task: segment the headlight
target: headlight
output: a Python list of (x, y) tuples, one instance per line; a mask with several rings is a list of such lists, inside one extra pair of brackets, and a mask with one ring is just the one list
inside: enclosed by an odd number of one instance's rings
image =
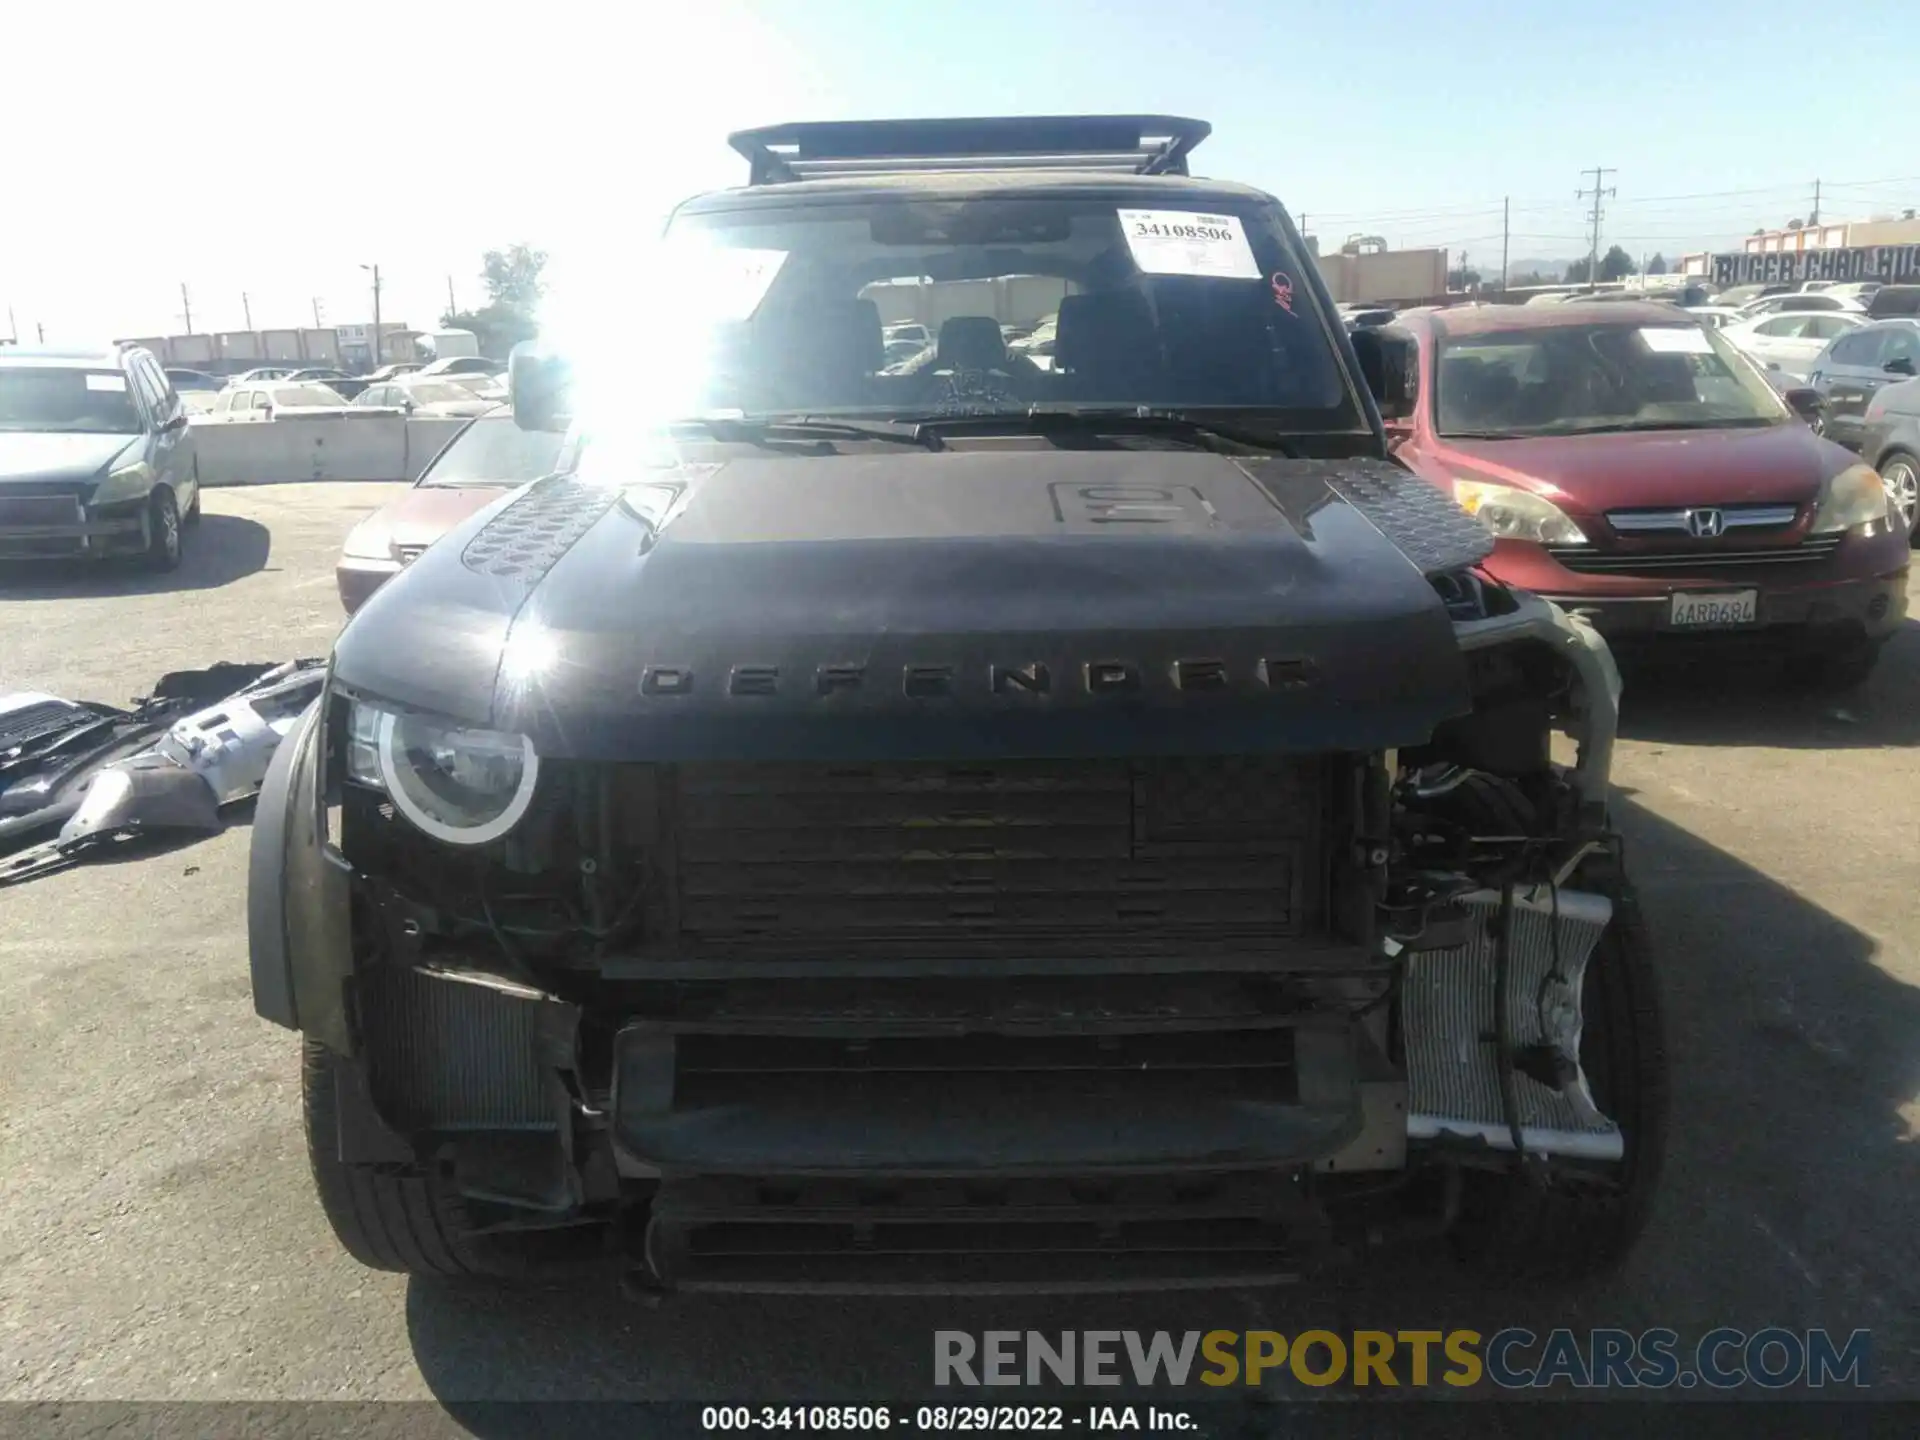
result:
[(1527, 491), (1486, 482), (1458, 479), (1453, 482), (1454, 499), (1469, 513), (1477, 517), (1497, 537), (1532, 541), (1545, 544), (1572, 545), (1588, 543), (1588, 538), (1568, 516), (1552, 503)]
[(391, 562), (393, 558), (385, 528), (370, 522), (364, 522), (351, 530), (343, 546), (343, 554), (348, 558)]
[(1831, 533), (1887, 519), (1892, 503), (1879, 475), (1867, 464), (1855, 464), (1833, 477), (1824, 488), (1812, 526), (1812, 533)]
[(112, 504), (146, 497), (152, 487), (154, 479), (152, 467), (144, 460), (112, 471), (95, 489), (92, 502), (97, 505)]
[(396, 711), (356, 701), (350, 710), (346, 768), (351, 779), (383, 789), (401, 814), (426, 834), (455, 845), (486, 844), (508, 833), (525, 814), (536, 788), (539, 764), (530, 739), (521, 735), (467, 727), (429, 716)]

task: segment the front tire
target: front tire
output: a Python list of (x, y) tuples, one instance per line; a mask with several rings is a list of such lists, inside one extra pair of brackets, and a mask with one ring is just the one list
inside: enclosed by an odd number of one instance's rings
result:
[(1904, 520), (1908, 530), (1910, 544), (1920, 544), (1920, 460), (1903, 452), (1891, 455), (1883, 460), (1880, 473), (1889, 497)]
[(480, 1272), (468, 1249), (460, 1219), (422, 1172), (409, 1168), (347, 1164), (339, 1158), (339, 1128), (336, 1101), (336, 1071), (344, 1062), (316, 1041), (303, 1041), (302, 1092), (307, 1149), (316, 1191), (335, 1236), (354, 1259), (371, 1268), (437, 1278), (465, 1278)]
[(148, 546), (142, 558), (142, 567), (151, 572), (166, 573), (178, 569), (183, 556), (181, 519), (176, 499), (171, 489), (163, 485), (153, 490), (148, 507)]
[[(1461, 1218), (1452, 1235), (1456, 1256), (1497, 1282), (1569, 1284), (1604, 1275), (1623, 1262), (1647, 1223), (1664, 1156), (1668, 1120), (1669, 1075), (1656, 973), (1645, 923), (1630, 887), (1620, 883), (1613, 918), (1590, 961), (1583, 986), (1584, 1027), (1580, 1058), (1598, 1107), (1621, 1127), (1624, 1159), (1592, 1174), (1565, 1171), (1536, 1178), (1516, 1171), (1471, 1171), (1465, 1177)], [(1604, 879), (1588, 878), (1588, 886), (1605, 889)]]

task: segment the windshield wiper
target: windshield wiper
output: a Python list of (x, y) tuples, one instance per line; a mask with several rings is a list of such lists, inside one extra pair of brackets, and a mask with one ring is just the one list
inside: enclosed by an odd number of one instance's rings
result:
[(1023, 409), (966, 414), (921, 416), (912, 421), (919, 429), (943, 432), (989, 432), (1015, 426), (1034, 434), (1098, 434), (1161, 437), (1185, 442), (1197, 448), (1228, 455), (1275, 454), (1292, 457), (1295, 452), (1274, 431), (1233, 419), (1162, 407), (1090, 406), (1036, 404)]
[(933, 450), (945, 448), (937, 434), (912, 421), (831, 419), (808, 416), (750, 416), (716, 415), (688, 417), (670, 422), (667, 429), (701, 428), (713, 439), (726, 443), (773, 445), (789, 440), (870, 440), (910, 445)]

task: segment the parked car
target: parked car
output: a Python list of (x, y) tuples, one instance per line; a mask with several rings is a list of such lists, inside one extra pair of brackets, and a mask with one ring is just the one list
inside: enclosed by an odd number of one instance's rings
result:
[[(343, 1249), (366, 1265), (429, 1276), (558, 1275), (575, 1258), (648, 1292), (1223, 1287), (1309, 1271), (1395, 1240), (1453, 1253), (1513, 1289), (1611, 1271), (1652, 1214), (1670, 1094), (1656, 967), (1685, 948), (1649, 942), (1607, 811), (1618, 680), (1590, 626), (1474, 573), (1493, 537), (1390, 460), (1351, 340), (1284, 209), (1258, 189), (1185, 173), (1204, 124), (1163, 116), (842, 123), (739, 133), (753, 183), (678, 204), (669, 223), (756, 267), (750, 346), (710, 365), (700, 349), (740, 286), (698, 285), (671, 255), (646, 280), (690, 302), (651, 318), (649, 351), (690, 361), (610, 397), (681, 416), (653, 455), (591, 449), (580, 476), (542, 479), (466, 520), (365, 604), (334, 642), (324, 695), (280, 746), (254, 812), (247, 912), (255, 1011), (302, 1036), (303, 1126), (316, 1196)], [(1052, 372), (1008, 368), (991, 314), (948, 317), (936, 349), (967, 372), (878, 376), (882, 330), (862, 284), (900, 264), (940, 276), (1072, 275)], [(548, 430), (589, 393), (528, 348), (512, 371), (517, 421)], [(783, 266), (754, 255), (776, 201)], [(1550, 763), (1554, 727), (1570, 729), (1578, 765)]]
[(466, 390), (477, 397), (492, 403), (505, 403), (509, 398), (509, 391), (504, 377), (482, 373), (470, 374), (456, 374), (443, 377), (447, 382)]
[(229, 378), (226, 383), (227, 387), (254, 385), (267, 382), (284, 380), (291, 376), (298, 367), (281, 365), (273, 366), (255, 367)]
[(1731, 323), (1736, 323), (1746, 318), (1741, 309), (1713, 304), (1699, 306), (1685, 307), (1684, 313), (1693, 316), (1703, 325), (1713, 328), (1722, 328)]
[(1718, 333), (1762, 367), (1781, 371), (1797, 380), (1803, 378), (1814, 361), (1830, 341), (1867, 323), (1867, 316), (1855, 313), (1792, 312), (1739, 320), (1722, 325)]
[(1868, 403), (1863, 418), (1860, 446), (1861, 456), (1878, 471), (1891, 501), (1904, 520), (1912, 543), (1920, 545), (1920, 380), (1909, 379), (1879, 389)]
[(558, 433), (524, 430), (514, 424), (510, 409), (496, 408), (461, 428), (430, 462), (410, 490), (364, 520), (349, 533), (336, 568), (336, 585), (346, 613), (353, 614), (375, 590), (412, 562), (447, 531), (510, 489), (556, 471), (563, 451), (574, 453)]
[(1881, 387), (1920, 375), (1920, 317), (1872, 322), (1831, 341), (1810, 366), (1806, 382), (1821, 395), (1822, 411), (1819, 428), (1827, 437), (1857, 450), (1862, 437), (1868, 401)]
[(226, 383), (223, 378), (195, 369), (175, 367), (165, 367), (163, 373), (176, 392), (182, 394), (189, 392), (218, 392)]
[[(1401, 321), (1419, 351), (1419, 402), (1404, 421), (1396, 456), (1475, 513), (1498, 538), (1487, 571), (1586, 616), (1613, 643), (1655, 642), (1692, 635), (1751, 638), (1788, 661), (1791, 675), (1805, 683), (1841, 686), (1863, 682), (1907, 611), (1908, 543), (1893, 519), (1879, 476), (1848, 452), (1814, 434), (1721, 333), (1700, 328), (1664, 307), (1612, 305), (1535, 310), (1510, 306), (1432, 313)], [(1817, 397), (1801, 388), (1789, 398), (1811, 409)]]
[(498, 398), (484, 398), (450, 379), (429, 379), (417, 375), (367, 387), (351, 402), (357, 407), (393, 408), (426, 418), (449, 418), (481, 415), (498, 403)]
[(277, 411), (347, 407), (349, 403), (340, 393), (327, 386), (316, 383), (297, 384), (270, 383), (237, 385), (221, 392), (205, 414), (208, 420), (228, 422), (270, 421)]
[(1920, 284), (1901, 284), (1897, 285), (1884, 285), (1878, 288), (1867, 302), (1867, 312), (1870, 318), (1877, 319), (1920, 315)]
[(478, 355), (465, 355), (437, 359), (424, 365), (416, 373), (422, 377), (445, 378), (458, 375), (498, 376), (506, 371), (505, 362)]
[(188, 413), (156, 359), (144, 348), (89, 350), (0, 346), (0, 560), (132, 557), (152, 571), (169, 571), (180, 565), (183, 529), (200, 516), (199, 478)]
[(883, 339), (888, 342), (899, 340), (916, 342), (923, 347), (934, 344), (934, 338), (927, 325), (916, 321), (894, 323), (883, 328)]
[(1780, 283), (1759, 284), (1755, 283), (1734, 286), (1719, 292), (1712, 297), (1712, 303), (1718, 306), (1739, 308), (1760, 297), (1789, 293), (1795, 288), (1791, 285)]
[(1790, 292), (1756, 298), (1741, 307), (1743, 314), (1750, 319), (1772, 314), (1795, 312), (1817, 312), (1865, 314), (1866, 307), (1857, 300), (1848, 297), (1822, 292)]
[(287, 383), (322, 383), (349, 402), (362, 391), (369, 382), (366, 378), (350, 375), (336, 368), (326, 367), (314, 367), (295, 371), (286, 377)]
[(390, 362), (379, 367), (362, 378), (369, 384), (379, 383), (392, 380), (399, 376), (419, 372), (423, 367), (425, 362), (410, 361), (412, 362)]

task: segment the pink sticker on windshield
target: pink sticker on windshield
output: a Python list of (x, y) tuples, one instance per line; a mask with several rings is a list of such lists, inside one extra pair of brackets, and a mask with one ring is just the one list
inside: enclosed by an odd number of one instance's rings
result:
[(1292, 315), (1293, 312), (1293, 285), (1290, 277), (1285, 271), (1275, 271), (1271, 278), (1271, 288), (1275, 303)]

